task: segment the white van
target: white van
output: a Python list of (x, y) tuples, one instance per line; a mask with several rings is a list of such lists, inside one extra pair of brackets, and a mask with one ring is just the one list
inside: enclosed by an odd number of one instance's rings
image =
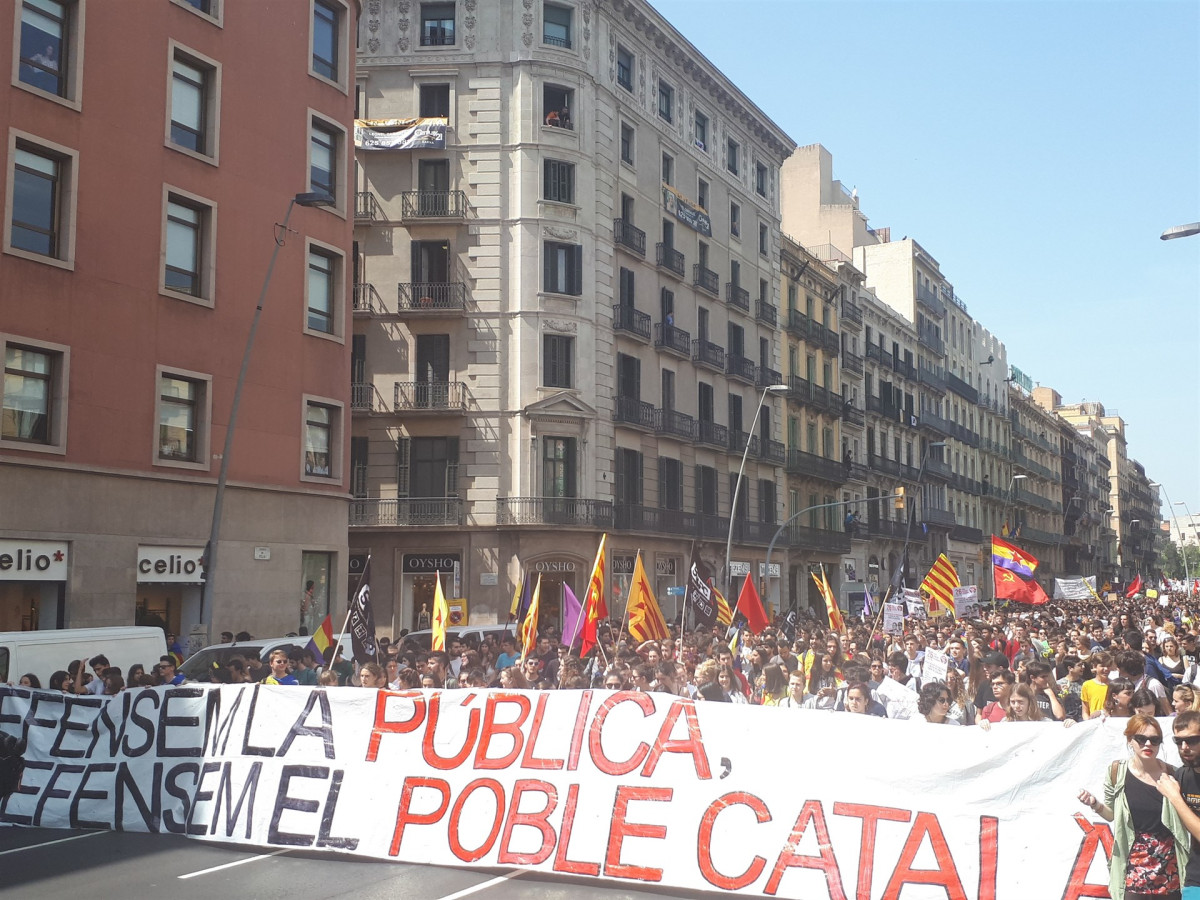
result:
[(30, 673), (38, 677), (43, 687), (47, 687), (51, 675), (58, 670), (65, 670), (72, 661), (103, 655), (126, 674), (132, 664), (141, 663), (148, 673), (167, 651), (165, 637), (161, 627), (126, 626), (10, 632), (0, 632), (0, 683), (16, 684), (23, 675)]
[[(272, 651), (279, 649), (287, 651), (294, 647), (302, 649), (307, 648), (311, 640), (311, 636), (290, 636), (281, 638), (250, 639), (246, 641), (212, 645), (198, 651), (183, 662), (178, 670), (188, 681), (207, 682), (214, 680), (213, 669), (223, 668), (233, 656), (243, 657), (254, 656), (266, 664)], [(352, 654), (350, 633), (342, 634), (342, 656), (348, 660)], [(336, 646), (339, 636), (335, 634), (333, 638)], [(268, 673), (264, 670), (263, 677)]]

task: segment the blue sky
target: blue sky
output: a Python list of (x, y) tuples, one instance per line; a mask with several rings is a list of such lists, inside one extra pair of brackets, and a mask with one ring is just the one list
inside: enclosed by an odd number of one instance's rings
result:
[(656, 8), (800, 145), (822, 142), (833, 155), (835, 177), (856, 190), (871, 225), (918, 239), (936, 258), (975, 318), (1005, 340), (1010, 363), (1062, 394), (1064, 401), (1099, 400), (1126, 420), (1130, 452), (1171, 495), (1200, 514), (1200, 236), (1165, 242), (1157, 237), (1167, 227), (1200, 220), (1200, 4), (1189, 2), (1076, 2), (1068, 0), (1033, 2), (885, 2), (773, 0), (652, 0)]

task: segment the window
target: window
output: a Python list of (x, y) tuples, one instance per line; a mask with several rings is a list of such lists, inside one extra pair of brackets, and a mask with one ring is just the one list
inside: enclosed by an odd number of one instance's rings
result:
[(420, 84), (419, 89), (419, 116), (424, 117), (449, 118), (450, 108), (450, 84)]
[(157, 456), (158, 461), (200, 463), (206, 462), (207, 456), (202, 440), (208, 382), (202, 379), (184, 377), (172, 372), (161, 372), (159, 378)]
[(340, 263), (340, 259), (335, 255), (310, 245), (308, 257), (307, 298), (307, 330), (332, 335), (337, 333), (338, 290)]
[(55, 97), (70, 99), (75, 92), (75, 80), (70, 77), (72, 64), (71, 51), (76, 41), (73, 26), (74, 4), (52, 0), (24, 0), (20, 5), (20, 44), (17, 76), (19, 83)]
[(697, 465), (695, 472), (696, 500), (696, 509), (699, 513), (712, 516), (717, 514), (718, 502), (717, 470), (713, 467)]
[(175, 147), (206, 157), (216, 157), (216, 137), (219, 118), (216, 106), (219, 74), (215, 65), (173, 47), (172, 56), (168, 142)]
[(619, 505), (638, 506), (642, 505), (643, 489), (643, 462), (641, 453), (631, 449), (618, 449), (616, 453), (615, 500)]
[(673, 121), (673, 106), (674, 92), (672, 87), (665, 82), (660, 80), (658, 88), (658, 113), (661, 118), (668, 122)]
[(760, 222), (759, 229), (759, 252), (761, 256), (769, 256), (769, 227), (765, 224)]
[(76, 151), (46, 142), (36, 141), (10, 130), (8, 184), (8, 204), (5, 235), (5, 251), (67, 268), (73, 267), (75, 194), (74, 186), (77, 158)]
[(619, 302), (621, 306), (631, 308), (635, 307), (635, 274), (633, 270), (627, 268), (621, 267), (619, 271)]
[(739, 175), (739, 163), (740, 145), (735, 141), (731, 139), (727, 141), (727, 157), (726, 162), (727, 170), (734, 175)]
[(755, 170), (755, 190), (761, 196), (766, 197), (767, 193), (767, 170), (766, 166), (760, 163), (756, 163)]
[(568, 49), (572, 48), (572, 18), (573, 12), (571, 8), (549, 4), (545, 4), (543, 8), (543, 42), (549, 45)]
[(330, 613), (330, 597), (335, 596), (332, 575), (334, 568), (334, 554), (329, 552), (316, 552), (302, 551), (302, 572), (298, 588), (301, 595), (307, 603), (302, 602), (300, 616), (297, 629), (303, 628), (302, 634), (314, 634), (326, 615)]
[(708, 117), (699, 112), (696, 112), (694, 122), (694, 138), (696, 147), (702, 151), (706, 151), (707, 149), (709, 122)]
[(212, 20), (216, 24), (221, 25), (221, 0), (172, 0), (176, 3)]
[(336, 82), (340, 81), (340, 67), (341, 63), (339, 51), (343, 9), (340, 5), (322, 0), (314, 0), (313, 5), (312, 30), (312, 49), (311, 72), (330, 81)]
[(664, 509), (675, 510), (681, 510), (683, 506), (682, 464), (679, 460), (665, 457), (659, 457), (659, 506)]
[(576, 453), (577, 439), (568, 437), (545, 437), (542, 442), (543, 456), (542, 490), (544, 497), (559, 498), (572, 498), (576, 496)]
[(310, 190), (316, 192), (324, 192), (336, 198), (336, 179), (337, 135), (329, 129), (314, 121), (310, 129)]
[(698, 182), (697, 195), (697, 204), (704, 210), (708, 210), (709, 188), (709, 183), (705, 180), (701, 178)]
[(736, 203), (730, 203), (730, 232), (732, 236), (740, 236), (740, 206)]
[(0, 392), (0, 447), (65, 453), (66, 390), (68, 352), (66, 347), (34, 341), (24, 342), (0, 337), (4, 363), (3, 380)]
[(544, 123), (548, 126), (574, 130), (570, 112), (574, 106), (574, 91), (570, 88), (546, 83), (543, 90)]
[(306, 396), (303, 401), (304, 422), (302, 479), (340, 482), (340, 457), (342, 412), (341, 403)]
[(623, 47), (618, 46), (616, 66), (618, 84), (625, 89), (632, 92), (633, 88), (633, 77), (634, 57), (632, 53)]
[(674, 174), (673, 158), (668, 154), (664, 152), (662, 155), (662, 182), (672, 186)]
[(617, 353), (617, 397), (633, 400), (640, 400), (640, 359), (629, 355)]
[(772, 480), (760, 479), (758, 483), (758, 497), (759, 503), (758, 516), (760, 521), (766, 524), (775, 524), (776, 518), (776, 485)]
[(165, 262), (163, 286), (167, 289), (198, 297), (202, 296), (203, 280), (203, 256), (205, 211), (195, 205), (182, 202), (182, 198), (169, 196), (167, 205)]
[(622, 161), (631, 165), (634, 164), (634, 128), (626, 123), (622, 123), (620, 133), (620, 152)]
[(453, 46), (455, 42), (455, 3), (421, 3), (421, 33), (420, 42), (421, 46)]
[(548, 159), (544, 161), (544, 199), (557, 202), (574, 204), (574, 197), (575, 167), (573, 163), (556, 160)]
[(548, 241), (544, 245), (544, 272), (543, 291), (577, 296), (582, 294), (582, 246)]
[(573, 388), (573, 340), (570, 336), (555, 334), (544, 334), (543, 339), (543, 383), (545, 387)]

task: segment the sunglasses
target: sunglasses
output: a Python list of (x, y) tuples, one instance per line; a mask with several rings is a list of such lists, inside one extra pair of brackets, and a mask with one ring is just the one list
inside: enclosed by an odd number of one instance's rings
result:
[(1185, 746), (1194, 747), (1200, 745), (1200, 735), (1194, 736), (1175, 736), (1173, 739), (1177, 747)]
[(1161, 736), (1151, 735), (1134, 734), (1130, 738), (1140, 747), (1148, 745), (1156, 747), (1161, 745), (1163, 740)]
[(619, 689), (621, 686), (620, 682), (610, 682), (605, 684), (605, 687), (609, 689)]
[(951, 698), (947, 696), (942, 696), (937, 699), (937, 703), (943, 703), (948, 704), (951, 702)]

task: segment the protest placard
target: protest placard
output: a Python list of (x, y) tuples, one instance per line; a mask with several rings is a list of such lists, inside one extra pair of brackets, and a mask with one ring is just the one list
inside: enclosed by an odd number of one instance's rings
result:
[(925, 649), (922, 677), (924, 682), (935, 681), (945, 682), (949, 661), (948, 655), (943, 652), (932, 649)]
[(884, 605), (883, 620), (883, 629), (885, 633), (898, 634), (902, 633), (903, 629), (904, 615), (904, 608), (903, 604), (889, 602)]
[(965, 585), (953, 589), (953, 593), (957, 618), (964, 619), (977, 616), (979, 610), (978, 587), (974, 585)]

